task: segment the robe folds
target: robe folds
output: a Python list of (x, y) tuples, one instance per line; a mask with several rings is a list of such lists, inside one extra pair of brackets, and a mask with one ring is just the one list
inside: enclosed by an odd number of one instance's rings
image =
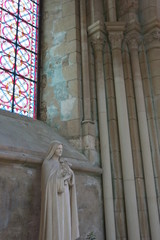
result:
[(79, 236), (79, 232), (77, 206), (76, 194), (75, 179), (73, 171), (70, 168), (67, 162), (62, 160), (55, 160), (51, 159), (44, 161), (42, 166), (41, 181), (42, 181), (41, 186), (41, 218), (40, 225), (39, 240), (76, 240)]

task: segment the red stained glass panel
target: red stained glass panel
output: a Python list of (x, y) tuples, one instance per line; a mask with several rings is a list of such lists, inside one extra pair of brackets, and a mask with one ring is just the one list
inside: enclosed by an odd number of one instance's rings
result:
[(37, 83), (37, 72), (38, 38), (38, 28), (39, 8), (39, 4), (38, 0), (33, 1), (31, 0), (0, 0), (0, 108), (6, 110), (14, 112), (31, 117), (35, 118), (36, 116)]

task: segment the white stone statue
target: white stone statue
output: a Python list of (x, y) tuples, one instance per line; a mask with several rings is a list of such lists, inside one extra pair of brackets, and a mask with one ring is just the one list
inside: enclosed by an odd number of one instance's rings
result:
[(77, 207), (76, 190), (75, 183), (75, 179), (74, 174), (69, 165), (65, 160), (61, 159), (63, 148), (63, 144), (57, 141), (52, 141), (50, 148), (42, 166), (41, 184), (41, 218), (40, 225), (39, 240), (76, 240), (79, 236), (79, 229)]

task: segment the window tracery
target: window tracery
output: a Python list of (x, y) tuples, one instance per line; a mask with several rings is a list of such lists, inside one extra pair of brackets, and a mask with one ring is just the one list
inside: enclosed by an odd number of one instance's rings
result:
[(36, 118), (37, 92), (37, 81), (38, 41), (39, 10), (39, 0), (0, 0), (0, 109), (6, 110), (30, 117)]

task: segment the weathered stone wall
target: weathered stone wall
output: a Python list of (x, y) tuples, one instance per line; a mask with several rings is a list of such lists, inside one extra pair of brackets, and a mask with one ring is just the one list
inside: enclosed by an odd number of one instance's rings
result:
[(80, 100), (81, 96), (80, 67), (80, 47), (79, 18), (79, 14), (77, 6), (78, 1), (71, 0), (69, 1), (62, 1), (46, 0), (42, 2), (42, 9), (41, 46), (42, 64), (41, 79), (42, 83), (41, 90), (41, 119), (45, 121), (62, 135), (68, 138), (71, 137), (78, 138), (81, 134), (80, 126), (81, 116)]
[[(2, 190), (5, 183), (6, 189), (21, 191), (21, 185), (19, 176), (15, 182), (10, 180), (11, 176), (24, 175), (24, 180), (28, 179), (28, 185), (37, 188), (33, 181), (37, 181), (40, 176), (40, 167), (44, 154), (51, 139), (56, 138), (64, 142), (64, 155), (73, 161), (76, 173), (81, 239), (85, 239), (86, 235), (93, 230), (99, 240), (105, 239), (103, 232), (103, 221), (105, 225), (105, 234), (107, 239), (120, 240), (128, 239), (133, 240), (140, 240), (159, 239), (160, 231), (159, 217), (160, 207), (160, 114), (159, 106), (160, 100), (160, 85), (159, 81), (160, 75), (160, 42), (159, 1), (155, 0), (124, 0), (46, 0), (42, 2), (41, 54), (42, 58), (41, 65), (41, 120), (47, 122), (47, 126), (39, 121), (25, 120), (14, 118), (10, 119), (0, 116), (1, 129), (0, 146), (0, 155), (4, 162), (17, 162), (21, 165), (3, 165), (1, 170)], [(14, 208), (10, 208), (6, 214), (3, 210), (4, 221), (0, 222), (0, 226), (4, 227), (8, 215), (11, 222), (11, 228), (15, 224), (8, 212), (14, 213)], [(25, 190), (27, 202), (31, 200), (39, 201), (26, 186)], [(76, 149), (71, 148), (68, 142), (54, 133), (53, 129), (66, 138)], [(11, 203), (6, 201), (7, 209), (13, 201), (17, 202), (17, 196), (13, 194)], [(22, 162), (36, 166), (35, 168), (22, 166)], [(102, 179), (102, 185), (99, 169), (101, 165), (103, 170)], [(27, 222), (31, 218), (30, 211), (25, 210), (28, 218)], [(37, 208), (35, 207), (34, 213), (38, 224)], [(22, 202), (25, 202), (24, 195), (22, 195)], [(103, 188), (103, 205), (102, 202), (102, 186)], [(8, 238), (5, 234), (3, 230), (3, 237)], [(85, 156), (75, 151), (83, 152)], [(7, 224), (7, 234), (9, 234), (9, 229)], [(21, 229), (16, 232), (22, 234)], [(34, 172), (32, 176), (27, 174)], [(17, 139), (22, 139), (19, 143)], [(6, 202), (2, 200), (2, 205)]]
[(40, 218), (40, 168), (38, 169), (26, 167), (22, 165), (16, 164), (7, 164), (1, 163), (0, 166), (0, 213), (1, 211), (0, 218), (0, 240), (11, 240), (15, 239), (20, 240), (34, 240), (38, 239), (38, 235)]
[[(41, 44), (41, 54), (42, 58), (41, 67), (41, 111), (40, 115), (42, 120), (46, 122), (60, 134), (66, 137), (75, 148), (84, 153), (91, 162), (98, 165), (100, 165), (98, 149), (98, 133), (96, 132), (97, 124), (95, 110), (95, 97), (92, 86), (90, 84), (90, 73), (85, 77), (83, 73), (87, 71), (87, 65), (89, 68), (88, 53), (87, 24), (85, 20), (87, 17), (87, 11), (80, 1), (70, 0), (64, 1), (45, 0), (42, 4), (42, 11)], [(101, 16), (103, 20), (103, 3), (99, 5), (97, 1), (94, 1), (94, 14), (92, 14), (93, 21)], [(84, 64), (85, 70), (82, 66), (82, 57)], [(87, 98), (85, 98), (85, 93), (86, 91)], [(87, 109), (86, 105), (91, 107)], [(87, 86), (86, 79), (89, 83)], [(92, 81), (94, 85), (94, 77)], [(91, 100), (89, 95), (89, 94), (91, 94)]]
[[(40, 217), (40, 201), (41, 203), (40, 190), (41, 185), (40, 182), (41, 174), (40, 167), (37, 168), (29, 167), (19, 164), (7, 164), (1, 163), (0, 166), (0, 237), (1, 240), (38, 240), (39, 227)], [(104, 240), (103, 217), (103, 208), (102, 199), (101, 182), (100, 177), (95, 176), (76, 172), (76, 185), (77, 189), (78, 209), (80, 228), (80, 239), (82, 240), (86, 239), (87, 235), (92, 232), (96, 235), (97, 239)]]
[(104, 240), (104, 228), (103, 205), (102, 187), (101, 176), (102, 172), (101, 168), (93, 167), (82, 154), (78, 152), (63, 138), (54, 132), (54, 130), (42, 122), (13, 114), (0, 110), (0, 121), (1, 125), (0, 142), (0, 240), (38, 240), (40, 218), (41, 188), (41, 166), (51, 140), (57, 139), (63, 143), (64, 149), (63, 155), (71, 164), (76, 176), (76, 180), (77, 196), (80, 233), (80, 239), (84, 240), (90, 232), (94, 233), (98, 239)]

